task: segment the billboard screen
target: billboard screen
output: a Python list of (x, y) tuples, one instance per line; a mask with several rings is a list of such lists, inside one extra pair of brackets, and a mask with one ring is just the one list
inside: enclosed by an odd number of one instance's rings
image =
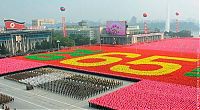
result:
[(122, 35), (120, 36), (126, 35), (126, 21), (107, 21), (106, 26), (106, 31), (108, 34), (115, 35)]
[(14, 20), (4, 20), (6, 30), (21, 30), (26, 29), (25, 24), (24, 22), (18, 22)]

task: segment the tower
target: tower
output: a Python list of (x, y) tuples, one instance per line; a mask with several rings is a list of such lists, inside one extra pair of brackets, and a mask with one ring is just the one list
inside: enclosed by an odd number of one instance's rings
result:
[[(66, 19), (63, 15), (62, 18), (62, 27), (63, 33), (63, 37), (66, 37), (67, 36), (66, 25)], [(65, 12), (65, 8), (64, 7), (60, 7), (60, 11), (63, 12)]]
[(176, 33), (180, 32), (179, 31), (179, 22), (178, 18), (179, 14), (180, 13), (176, 12), (176, 18), (177, 16), (176, 21)]
[(147, 34), (148, 33), (148, 29), (146, 20), (145, 17), (146, 19), (148, 15), (146, 14), (148, 13), (143, 13), (144, 21), (144, 34)]
[(165, 32), (169, 32), (170, 30), (170, 8), (169, 3), (168, 1), (167, 8), (167, 14), (165, 26)]
[(66, 37), (67, 36), (66, 25), (66, 19), (63, 15), (62, 20), (62, 24), (63, 36)]

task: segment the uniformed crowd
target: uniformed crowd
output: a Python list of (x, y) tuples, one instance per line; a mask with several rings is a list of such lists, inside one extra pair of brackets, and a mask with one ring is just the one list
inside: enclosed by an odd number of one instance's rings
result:
[(1, 92), (0, 94), (0, 104), (8, 103), (9, 102), (14, 101), (14, 98), (3, 94)]
[(56, 72), (58, 73), (53, 73), (45, 74), (38, 76), (25, 79), (21, 80), (18, 81), (26, 84), (29, 84), (35, 86), (40, 85), (38, 84), (43, 84), (44, 83), (53, 81), (61, 79), (65, 77), (67, 77), (71, 75), (68, 73), (60, 72)]
[(122, 82), (109, 79), (93, 77), (92, 75), (92, 77), (88, 75), (77, 75), (75, 74), (70, 77), (64, 78), (59, 80), (53, 81), (38, 85), (38, 87), (42, 88), (46, 90), (48, 90), (52, 92), (67, 96), (78, 99), (83, 100), (90, 97), (101, 93), (105, 91), (121, 85), (123, 84)]
[(123, 84), (123, 82), (115, 80), (105, 78), (101, 77), (97, 77), (89, 75), (72, 74), (71, 72), (68, 72), (61, 70), (50, 68), (40, 68), (35, 70), (27, 71), (23, 72), (7, 76), (6, 78), (11, 79), (16, 81), (34, 86), (57, 93), (63, 95), (82, 100), (101, 93), (107, 90), (113, 89), (114, 88)]
[(22, 72), (10, 75), (9, 75), (4, 78), (15, 80), (17, 81), (22, 80), (29, 78), (31, 78), (39, 76), (45, 74), (53, 73), (54, 72), (58, 72), (59, 70), (48, 68), (40, 68), (38, 69), (37, 69), (29, 71)]
[(92, 103), (89, 102), (89, 107), (95, 108), (101, 110), (115, 110), (113, 109), (99, 105)]

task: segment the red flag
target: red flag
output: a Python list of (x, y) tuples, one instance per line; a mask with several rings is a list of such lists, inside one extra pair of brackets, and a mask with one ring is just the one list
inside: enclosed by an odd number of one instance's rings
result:
[(14, 20), (4, 20), (6, 30), (21, 30), (26, 29), (25, 24), (24, 26), (25, 22), (18, 22)]

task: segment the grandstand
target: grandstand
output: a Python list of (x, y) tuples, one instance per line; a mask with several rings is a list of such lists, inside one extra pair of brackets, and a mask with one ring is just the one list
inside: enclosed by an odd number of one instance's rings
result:
[[(25, 56), (20, 56), (9, 58), (0, 59), (0, 86), (2, 89), (1, 93), (14, 98), (14, 102), (6, 103), (11, 109), (75, 109), (127, 109), (166, 109), (164, 110), (172, 109), (176, 110), (180, 109), (189, 110), (193, 110), (198, 109), (198, 92), (196, 88), (198, 85), (199, 72), (200, 38), (173, 38), (171, 39), (164, 39), (150, 42), (138, 43), (131, 45), (99, 45), (85, 46), (74, 48), (63, 49), (55, 52), (49, 52), (37, 54), (32, 54)], [(34, 85), (34, 90), (26, 91), (25, 87), (26, 84)]]

